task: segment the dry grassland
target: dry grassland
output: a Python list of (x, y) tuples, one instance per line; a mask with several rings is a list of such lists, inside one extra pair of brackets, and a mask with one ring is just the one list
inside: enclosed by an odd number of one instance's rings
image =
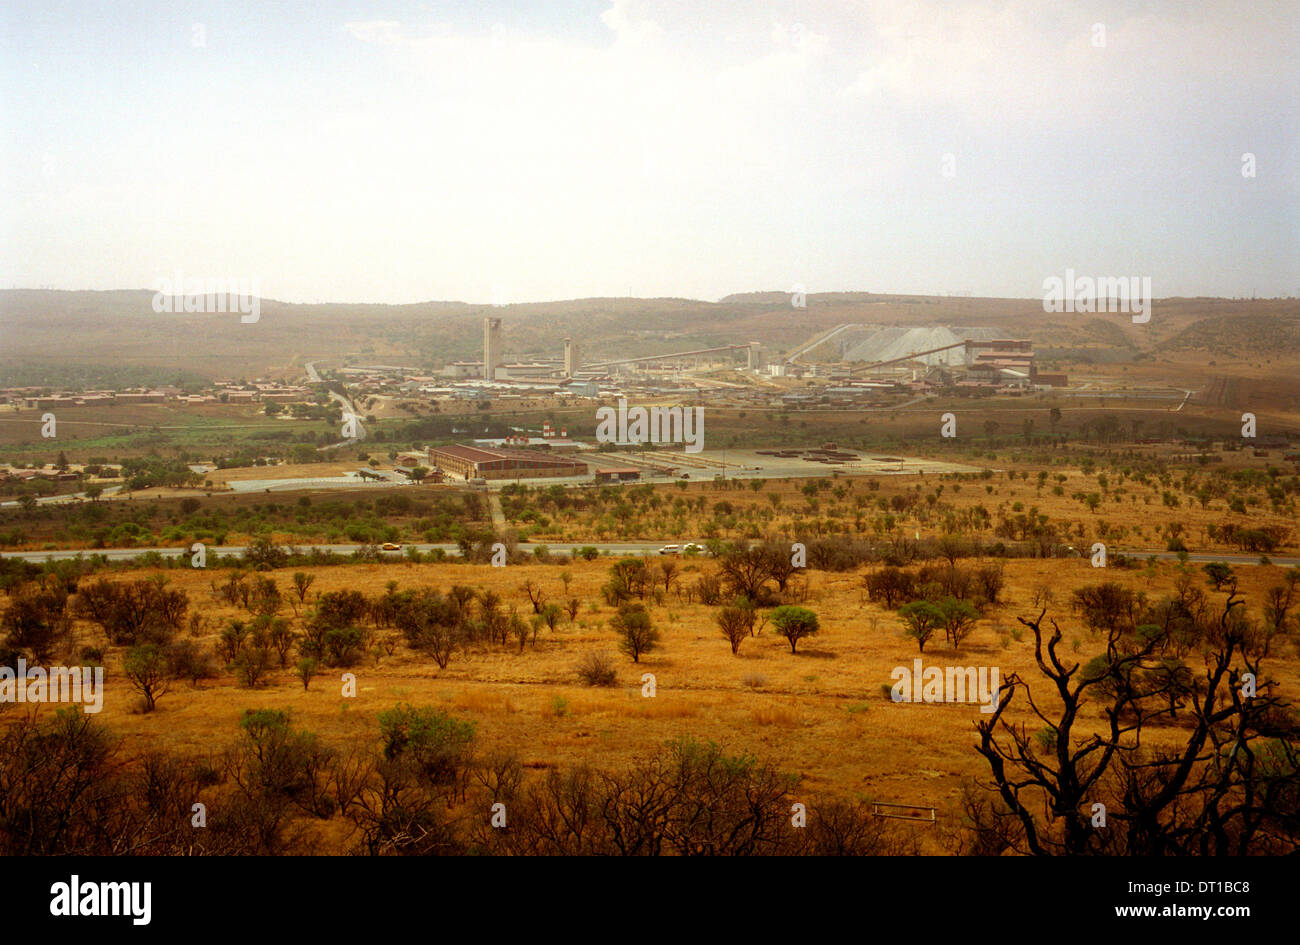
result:
[[(246, 708), (289, 708), (298, 723), (339, 749), (376, 743), (378, 712), (399, 703), (437, 706), (477, 724), (481, 751), (515, 751), (529, 770), (578, 764), (617, 767), (677, 736), (690, 735), (773, 760), (800, 777), (807, 796), (857, 797), (938, 807), (950, 815), (963, 780), (986, 775), (973, 726), (982, 717), (975, 705), (893, 704), (884, 691), (894, 666), (912, 667), (915, 642), (902, 637), (897, 616), (864, 599), (858, 574), (808, 573), (806, 604), (821, 616), (822, 631), (800, 645), (798, 656), (770, 628), (745, 642), (735, 658), (713, 622), (714, 608), (680, 602), (674, 594), (650, 610), (663, 635), (661, 647), (636, 664), (618, 654), (618, 685), (607, 690), (583, 687), (574, 670), (585, 650), (617, 652), (608, 606), (585, 603), (576, 623), (540, 635), (525, 651), (485, 647), (457, 653), (445, 671), (400, 645), (392, 657), (368, 658), (356, 667), (356, 697), (341, 698), (341, 670), (326, 670), (306, 692), (290, 671), (275, 671), (265, 687), (241, 690), (226, 673), (197, 687), (177, 682), (151, 714), (142, 714), (119, 668), (121, 652), (110, 653), (106, 701), (100, 719), (135, 748), (199, 754), (218, 751), (234, 739), (240, 714)], [(1095, 571), (1084, 561), (1015, 560), (1007, 563), (1007, 601), (990, 612), (956, 654), (934, 640), (923, 655), (926, 665), (998, 666), (1003, 677), (1014, 671), (1029, 680), (1041, 705), (1054, 705), (1033, 663), (1032, 634), (1018, 624), (1036, 588), (1048, 584), (1057, 599), (1051, 610), (1065, 630), (1063, 653), (1084, 663), (1102, 647), (1067, 609), (1071, 589), (1110, 578), (1155, 596), (1171, 590), (1176, 564), (1163, 563), (1153, 578), (1139, 572)], [(519, 585), (532, 579), (558, 601), (563, 590), (559, 567), (379, 564), (317, 568), (313, 592), (352, 589), (378, 596), (391, 580), (402, 588), (459, 584), (495, 590), (524, 614), (531, 610)], [(203, 642), (211, 646), (223, 621), (248, 615), (215, 599), (206, 573), (167, 571), (166, 575), (208, 617)], [(596, 602), (608, 568), (608, 560), (568, 564), (572, 596)], [(1268, 664), (1286, 696), (1300, 691), (1295, 642), (1283, 641)], [(1256, 615), (1264, 589), (1280, 581), (1281, 568), (1240, 567), (1241, 589)], [(1041, 729), (1020, 696), (1007, 719)], [(1179, 723), (1144, 728), (1145, 739), (1178, 738)], [(90, 625), (78, 624), (79, 646), (104, 642)], [(652, 699), (641, 695), (642, 673), (654, 673), (658, 691)], [(686, 581), (711, 565), (702, 561), (687, 567)], [(273, 574), (286, 591), (291, 573)]]

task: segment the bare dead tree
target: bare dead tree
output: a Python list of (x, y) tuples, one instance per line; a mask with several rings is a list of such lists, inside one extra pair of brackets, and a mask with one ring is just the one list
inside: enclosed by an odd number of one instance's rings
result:
[[(1106, 621), (1106, 651), (1084, 666), (1066, 662), (1058, 650), (1063, 634), (1055, 619), (1045, 628), (1045, 607), (1035, 619), (1018, 618), (1034, 633), (1036, 663), (1061, 707), (1049, 714), (1018, 674), (1009, 675), (1000, 688), (996, 711), (976, 726), (980, 739), (977, 749), (989, 763), (996, 804), (966, 806), (976, 832), (1029, 854), (1125, 853), (1131, 855), (1294, 852), (1300, 844), (1300, 766), (1297, 762), (1297, 722), (1284, 702), (1268, 693), (1275, 684), (1263, 674), (1264, 633), (1239, 610), (1244, 602), (1230, 589), (1220, 617), (1198, 623), (1196, 641), (1205, 657), (1201, 675), (1170, 672), (1170, 654), (1179, 644), (1168, 627), (1136, 620)], [(1191, 715), (1185, 741), (1175, 746), (1143, 744), (1142, 733), (1160, 715), (1170, 714), (1186, 700)], [(1006, 712), (1021, 692), (1044, 728), (1032, 736), (1025, 725), (1006, 721)], [(1087, 721), (1083, 707), (1094, 703), (1100, 707), (1101, 725)], [(1094, 804), (1104, 804), (1106, 828), (1094, 828)]]

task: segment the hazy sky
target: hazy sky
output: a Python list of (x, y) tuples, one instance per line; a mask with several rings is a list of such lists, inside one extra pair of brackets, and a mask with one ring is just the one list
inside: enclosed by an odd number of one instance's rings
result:
[[(1035, 297), (1049, 275), (1151, 276), (1154, 295), (1300, 295), (1300, 2), (741, 2), (737, 0), (480, 2), (131, 3), (4, 0), (0, 19), (0, 287), (152, 288), (171, 275), (258, 280), (263, 296), (293, 301), (543, 300), (602, 295), (716, 297), (751, 290), (920, 292)], [(1243, 177), (1243, 153), (1254, 154), (1256, 177)]]

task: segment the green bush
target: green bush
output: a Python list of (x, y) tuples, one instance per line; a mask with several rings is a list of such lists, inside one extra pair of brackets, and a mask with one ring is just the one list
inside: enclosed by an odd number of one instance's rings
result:
[(796, 652), (798, 640), (817, 633), (820, 628), (818, 619), (815, 613), (805, 608), (788, 605), (775, 608), (771, 615), (771, 621), (777, 632), (790, 643), (792, 653)]

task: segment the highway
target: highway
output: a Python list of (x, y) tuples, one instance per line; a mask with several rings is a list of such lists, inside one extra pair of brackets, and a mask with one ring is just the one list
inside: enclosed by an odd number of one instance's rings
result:
[[(49, 551), (3, 552), (0, 556), (35, 562), (72, 559), (80, 555), (102, 555), (109, 560), (128, 560), (145, 554), (156, 553), (164, 557), (178, 557), (190, 554), (188, 548), (172, 547), (148, 548), (65, 549)], [(581, 543), (571, 544), (521, 543), (518, 547), (525, 551), (545, 545), (551, 552), (568, 553), (583, 547), (595, 547), (611, 554), (627, 554), (656, 553), (666, 542), (657, 541), (640, 543)], [(385, 556), (397, 560), (401, 559), (406, 548), (415, 548), (424, 554), (437, 548), (453, 556), (460, 556), (459, 546), (453, 543), (414, 543), (402, 545), (403, 551), (382, 552)], [(313, 550), (347, 556), (367, 546), (360, 544), (314, 544), (293, 546), (299, 551), (306, 552)], [(247, 546), (210, 546), (205, 551), (211, 555), (243, 555)]]
[[(86, 492), (76, 492), (39, 497), (35, 500), (40, 505), (63, 504), (76, 502), (86, 499)], [(122, 492), (124, 486), (118, 485), (104, 486), (101, 498), (114, 497)], [(6, 508), (13, 507), (19, 507), (21, 503), (17, 500), (0, 501), (0, 507)]]
[[(173, 547), (144, 548), (70, 549), (0, 553), (0, 557), (36, 562), (71, 559), (81, 555), (101, 555), (110, 560), (121, 561), (152, 553), (167, 557), (179, 557), (190, 553), (187, 548)], [(600, 542), (558, 543), (519, 543), (518, 548), (525, 552), (543, 546), (553, 553), (571, 553), (579, 548), (594, 547), (604, 554), (654, 554), (668, 542), (664, 541), (614, 543)], [(1247, 565), (1258, 564), (1260, 555), (1192, 553), (1188, 555), (1189, 561), (1197, 563), (1220, 561), (1230, 564)], [(459, 556), (459, 546), (451, 543), (415, 543), (403, 545), (403, 550), (383, 552), (383, 556), (400, 561), (406, 548), (414, 548), (424, 554), (438, 548), (453, 556)], [(313, 549), (338, 555), (348, 555), (367, 546), (360, 544), (311, 544), (294, 546), (298, 551), (307, 552)], [(1161, 560), (1176, 560), (1179, 556), (1173, 552), (1108, 548), (1109, 557), (1120, 554), (1145, 560), (1152, 555)], [(244, 554), (246, 546), (212, 546), (205, 549), (209, 554), (226, 556)], [(1286, 567), (1300, 565), (1300, 557), (1269, 557), (1273, 564)], [(673, 543), (684, 544), (692, 539), (680, 539)], [(1060, 560), (1087, 560), (1072, 558)]]

